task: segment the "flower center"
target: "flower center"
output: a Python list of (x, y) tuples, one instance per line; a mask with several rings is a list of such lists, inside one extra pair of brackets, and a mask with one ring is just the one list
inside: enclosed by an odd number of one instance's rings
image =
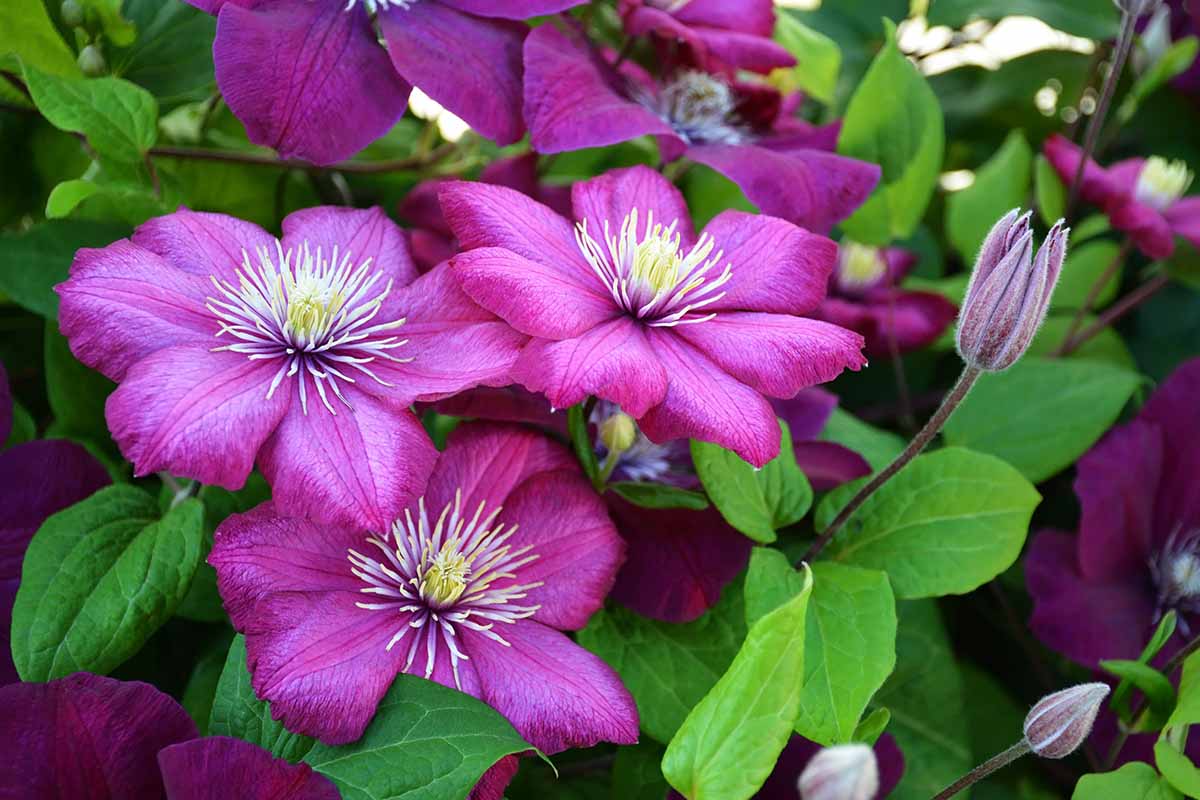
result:
[[(1160, 553), (1151, 559), (1150, 566), (1151, 574), (1158, 592), (1159, 614), (1164, 613), (1172, 608), (1188, 612), (1200, 612), (1200, 529), (1184, 534), (1177, 530), (1169, 537)], [(1181, 618), (1179, 622), (1181, 631), (1187, 634), (1185, 621)]]
[(737, 124), (735, 112), (736, 97), (730, 86), (718, 78), (707, 73), (696, 71), (684, 71), (664, 86), (652, 105), (657, 113), (675, 129), (676, 133), (690, 143), (737, 144), (745, 142), (748, 137), (745, 129)]
[(728, 263), (716, 278), (708, 275), (723, 260), (723, 250), (711, 255), (716, 245), (711, 236), (703, 233), (687, 253), (682, 250), (677, 219), (666, 226), (654, 223), (653, 212), (647, 214), (644, 228), (639, 235), (639, 214), (635, 208), (623, 220), (619, 234), (611, 236), (609, 224), (605, 219), (602, 246), (588, 233), (586, 220), (576, 225), (576, 239), (581, 251), (597, 276), (610, 292), (618, 305), (632, 315), (652, 326), (667, 326), (701, 322), (712, 318), (715, 314), (697, 315), (696, 311), (722, 298), (726, 293), (718, 290), (733, 277)]
[(411, 635), (405, 668), (407, 673), (421, 653), (425, 658), (425, 678), (431, 677), (441, 648), (445, 648), (459, 689), (459, 662), (470, 659), (457, 645), (458, 632), (463, 628), (480, 633), (507, 647), (509, 643), (493, 629), (496, 623), (510, 624), (533, 615), (540, 606), (515, 603), (543, 582), (519, 583), (519, 570), (539, 558), (530, 545), (515, 548), (508, 542), (518, 528), (497, 523), (501, 507), (488, 511), (482, 501), (471, 516), (463, 514), (461, 489), (433, 522), (421, 498), (415, 518), (409, 509), (384, 537), (368, 536), (365, 541), (376, 550), (367, 556), (353, 549), (347, 550), (352, 573), (366, 583), (360, 592), (378, 597), (378, 602), (357, 602), (358, 608), (397, 614), (398, 630), (385, 647), (388, 651)]
[(887, 267), (879, 248), (850, 241), (843, 241), (839, 247), (839, 258), (837, 264), (838, 283), (841, 288), (848, 290), (860, 290), (876, 284), (885, 274)]
[(1134, 193), (1137, 200), (1159, 211), (1164, 211), (1177, 201), (1188, 190), (1193, 178), (1193, 174), (1182, 160), (1169, 161), (1156, 155), (1148, 158), (1138, 175)]
[(274, 256), (267, 247), (257, 248), (258, 264), (253, 265), (249, 254), (243, 250), (243, 264), (237, 269), (238, 285), (209, 276), (219, 296), (209, 297), (206, 306), (221, 325), (216, 337), (228, 336), (236, 341), (212, 350), (243, 353), (251, 360), (280, 360), (280, 365), (265, 395), (270, 398), (285, 378), (296, 377), (303, 411), (307, 414), (308, 387), (310, 380), (326, 410), (337, 415), (326, 389), (350, 408), (339, 384), (357, 382), (350, 372), (363, 373), (383, 386), (391, 386), (365, 365), (379, 359), (400, 363), (412, 360), (395, 356), (390, 353), (408, 342), (390, 334), (406, 323), (404, 318), (374, 321), (391, 289), (390, 279), (381, 289), (382, 273), (371, 270), (371, 258), (355, 267), (349, 251), (341, 251), (335, 246), (327, 259), (319, 246), (314, 252), (307, 243), (285, 251), (277, 241)]
[(344, 10), (348, 11), (353, 9), (357, 5), (361, 3), (369, 14), (376, 14), (380, 9), (385, 10), (391, 8), (399, 8), (406, 11), (419, 0), (348, 0), (345, 6)]

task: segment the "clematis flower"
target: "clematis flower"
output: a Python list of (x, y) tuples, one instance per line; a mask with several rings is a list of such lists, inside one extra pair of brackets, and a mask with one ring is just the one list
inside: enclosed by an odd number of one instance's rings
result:
[(483, 135), (503, 145), (520, 139), (525, 129), (521, 118), (522, 44), (529, 27), (518, 21), (579, 5), (579, 0), (186, 0), (219, 19), (213, 53), (217, 82), (223, 97), (254, 143), (275, 148), (282, 155), (325, 164), (349, 157), (389, 130), (404, 113), (412, 86), (416, 86)]
[(852, 213), (868, 196), (880, 178), (880, 167), (832, 153), (839, 126), (813, 127), (791, 116), (793, 109), (776, 89), (764, 84), (736, 83), (719, 74), (692, 69), (669, 69), (656, 79), (629, 61), (614, 69), (583, 36), (546, 25), (533, 30), (525, 43), (525, 113), (535, 151), (546, 153), (609, 145), (647, 135), (656, 136), (664, 163), (685, 157), (706, 165), (734, 181), (760, 210), (823, 234)]
[(218, 528), (209, 561), (217, 569), (219, 590), (235, 627), (245, 633), (253, 688), (288, 728), (335, 744), (357, 740), (374, 714), (378, 702), (399, 672), (417, 674), (480, 698), (501, 712), (530, 743), (548, 753), (605, 742), (636, 742), (638, 726), (635, 704), (610, 668), (559, 631), (580, 629), (604, 601), (622, 557), (623, 546), (600, 501), (567, 449), (531, 429), (479, 423), (458, 427), (438, 460), (423, 496), (383, 529), (330, 525), (285, 515), (286, 505), (268, 503), (246, 514), (232, 516)]
[(56, 288), (61, 297), (60, 326), (77, 358), (120, 384), (105, 406), (110, 431), (138, 476), (162, 470), (232, 489), (239, 488), (256, 462), (272, 485), (275, 501), (298, 512), (383, 526), (420, 493), (437, 453), (409, 406), (415, 399), (432, 400), (478, 384), (504, 383), (523, 338), (468, 300), (444, 266), (418, 278), (399, 228), (379, 210), (316, 208), (294, 213), (284, 220), (282, 241), (253, 225), (224, 215), (180, 211), (145, 223), (127, 240), (77, 254), (68, 280)]
[[(63, 440), (40, 440), (21, 444), (0, 453), (0, 636), (5, 644), (0, 650), (0, 686), (17, 681), (18, 677), (9, 646), (13, 605), (19, 586), (24, 555), (35, 532), (49, 516), (84, 499), (110, 482), (104, 467), (79, 444)], [(0, 364), (0, 442), (7, 440), (11, 431), (13, 405), (6, 372)]]
[(107, 800), (111, 798), (206, 800), (233, 797), (246, 800), (337, 800), (340, 796), (333, 784), (306, 764), (291, 764), (250, 743), (227, 737), (199, 738), (195, 724), (178, 702), (147, 683), (121, 681), (82, 672), (47, 683), (19, 683), (0, 688), (0, 702), (6, 713), (0, 717), (0, 732), (8, 755), (0, 764), (0, 790), (19, 788), (19, 797), (40, 800), (69, 797), (73, 800)]
[[(1184, 162), (1153, 157), (1124, 159), (1104, 169), (1089, 158), (1081, 179), (1080, 196), (1084, 201), (1100, 207), (1108, 217), (1113, 227), (1128, 234), (1141, 252), (1151, 259), (1168, 258), (1174, 253), (1176, 234), (1200, 248), (1200, 196), (1183, 197), (1191, 183), (1193, 175)], [(1067, 186), (1073, 181), (1082, 153), (1079, 147), (1056, 133), (1044, 142), (1043, 153)]]
[(453, 183), (441, 195), (445, 215), (465, 251), (452, 258), (451, 265), (466, 294), (522, 332), (536, 337), (524, 347), (510, 374), (529, 390), (544, 393), (554, 407), (564, 408), (592, 395), (618, 404), (654, 443), (691, 437), (720, 444), (759, 467), (779, 453), (778, 426), (766, 396), (784, 398), (863, 364), (861, 336), (830, 324), (802, 317), (821, 302), (835, 255), (834, 243), (777, 218), (725, 211), (696, 237), (681, 193), (652, 169), (633, 167), (573, 185), (575, 226), (546, 207), (510, 189), (475, 183)]
[(652, 35), (659, 45), (679, 44), (686, 49), (686, 60), (706, 71), (731, 73), (739, 68), (767, 74), (773, 69), (794, 66), (796, 62), (788, 50), (772, 40), (775, 23), (774, 4), (768, 0), (625, 0), (621, 0), (619, 8), (625, 32), (630, 36)]
[[(414, 261), (421, 272), (426, 272), (452, 256), (457, 251), (457, 242), (444, 217), (438, 198), (439, 191), (452, 179), (436, 178), (418, 183), (399, 205), (398, 212), (400, 218), (412, 226), (407, 234)], [(570, 213), (570, 191), (569, 187), (547, 185), (541, 182), (538, 173), (538, 157), (534, 152), (495, 161), (482, 170), (478, 180), (484, 183), (505, 186), (519, 191), (564, 215)]]
[(880, 248), (844, 240), (840, 244), (837, 264), (830, 281), (829, 295), (813, 316), (856, 331), (865, 337), (867, 354), (877, 357), (889, 357), (893, 350), (903, 353), (922, 348), (938, 339), (955, 319), (958, 310), (955, 305), (936, 293), (903, 289), (898, 286), (916, 264), (916, 254), (898, 247)]
[(1047, 529), (1036, 534), (1026, 559), (1027, 584), (1035, 602), (1030, 628), (1046, 646), (1085, 666), (1095, 667), (1101, 659), (1136, 659), (1163, 613), (1171, 609), (1179, 613), (1178, 633), (1164, 650), (1164, 659), (1180, 646), (1184, 638), (1195, 634), (1200, 615), (1200, 452), (1195, 445), (1200, 439), (1200, 358), (1181, 365), (1153, 394), (1133, 421), (1113, 429), (1078, 462), (1075, 490), (1083, 510), (1078, 535)]

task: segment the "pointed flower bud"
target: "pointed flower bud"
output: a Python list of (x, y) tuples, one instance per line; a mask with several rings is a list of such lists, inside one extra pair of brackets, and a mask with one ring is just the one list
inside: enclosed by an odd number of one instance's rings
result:
[(625, 452), (633, 445), (637, 438), (638, 431), (635, 421), (628, 415), (618, 410), (603, 420), (599, 426), (600, 439), (609, 453), (619, 454)]
[(1019, 214), (1019, 209), (1015, 209), (998, 221), (983, 243), (960, 311), (956, 340), (959, 354), (969, 366), (986, 371), (1000, 371), (1014, 364), (1028, 347), (1045, 316), (1065, 258), (1069, 230), (1061, 219), (1051, 229), (1034, 259), (1032, 233), (1029, 222), (1030, 212)]
[(1034, 705), (1025, 719), (1024, 728), (1025, 740), (1039, 757), (1056, 759), (1065, 757), (1076, 750), (1086, 739), (1090, 733), (1100, 708), (1110, 690), (1108, 685), (1098, 682), (1078, 685), (1050, 694)]
[(874, 751), (870, 746), (859, 743), (822, 748), (808, 763), (800, 776), (798, 784), (801, 800), (872, 800), (879, 790), (879, 771)]

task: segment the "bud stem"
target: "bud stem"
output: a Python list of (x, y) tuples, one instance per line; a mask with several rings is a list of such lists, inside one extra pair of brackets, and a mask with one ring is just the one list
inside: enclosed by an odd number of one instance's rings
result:
[(1061, 346), (1055, 355), (1063, 356), (1068, 355), (1156, 294), (1170, 282), (1170, 275), (1164, 272), (1144, 282), (1111, 306), (1090, 325)]
[(1031, 747), (1025, 739), (1021, 739), (1019, 742), (979, 765), (937, 794), (932, 800), (947, 800), (966, 788), (976, 783), (985, 777), (1017, 760), (1031, 751)]
[(1132, 47), (1135, 34), (1136, 15), (1123, 10), (1119, 35), (1115, 47), (1111, 67), (1105, 79), (1097, 105), (1087, 127), (1080, 160), (1070, 187), (1065, 216), (1068, 220), (1072, 219), (1081, 186), (1084, 169), (1094, 151), (1107, 114), (1107, 111)]
[(1080, 328), (1086, 315), (1092, 310), (1102, 290), (1118, 272), (1130, 254), (1134, 243), (1131, 238), (1126, 237), (1119, 250), (1100, 276), (1093, 282), (1083, 302), (1075, 313), (1070, 323), (1066, 334), (1054, 355), (1064, 355)]
[(804, 556), (804, 561), (811, 562), (828, 543), (866, 499), (918, 455), (939, 432), (949, 417), (966, 396), (982, 372), (979, 368), (967, 366), (931, 418), (895, 459), (860, 488), (824, 531), (817, 538)]

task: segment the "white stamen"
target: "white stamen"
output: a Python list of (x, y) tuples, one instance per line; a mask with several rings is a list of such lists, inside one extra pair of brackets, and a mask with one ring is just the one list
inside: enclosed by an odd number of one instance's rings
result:
[(387, 10), (390, 8), (398, 8), (402, 10), (408, 10), (411, 6), (415, 5), (418, 0), (348, 0), (344, 10), (348, 11), (352, 9), (361, 2), (369, 14), (375, 14), (380, 10)]
[(735, 110), (737, 99), (731, 87), (719, 78), (701, 71), (684, 71), (663, 87), (657, 96), (641, 95), (637, 99), (656, 113), (673, 128), (678, 135), (690, 143), (701, 144), (742, 144), (750, 138), (749, 131), (736, 120)]
[(850, 290), (866, 288), (878, 283), (887, 271), (887, 264), (879, 248), (843, 239), (839, 246), (839, 256), (837, 264), (837, 281), (843, 289)]
[(1184, 195), (1191, 183), (1193, 176), (1185, 162), (1178, 160), (1169, 162), (1165, 159), (1157, 156), (1152, 156), (1146, 160), (1137, 178), (1134, 194), (1137, 200), (1161, 212), (1166, 210)]

